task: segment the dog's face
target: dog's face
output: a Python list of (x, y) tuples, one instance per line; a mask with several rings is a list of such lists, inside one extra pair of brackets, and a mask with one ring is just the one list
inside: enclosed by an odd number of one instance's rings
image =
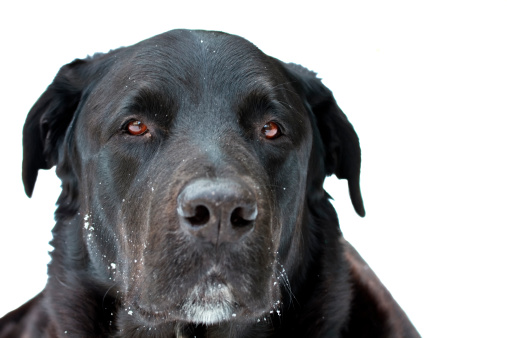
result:
[(112, 69), (105, 73), (91, 91), (75, 123), (74, 136), (75, 150), (81, 160), (78, 167), (81, 193), (81, 211), (88, 227), (84, 232), (87, 248), (95, 267), (118, 283), (133, 311), (152, 318), (173, 317), (184, 320), (211, 323), (236, 317), (259, 315), (279, 300), (277, 282), (283, 268), (276, 261), (282, 229), (288, 231), (296, 226), (297, 215), (282, 212), (290, 207), (302, 210), (306, 174), (311, 146), (310, 122), (300, 99), (286, 87), (288, 81), (269, 59), (242, 40), (217, 38), (204, 35), (201, 39), (184, 37), (177, 39), (170, 37), (146, 42), (134, 50), (126, 49), (117, 51)]
[[(28, 194), (32, 191), (38, 169), (55, 165), (64, 186), (57, 217), (68, 224), (75, 240), (70, 250), (81, 254), (93, 279), (107, 286), (121, 298), (124, 310), (134, 318), (151, 323), (173, 320), (209, 324), (229, 320), (251, 320), (279, 306), (281, 289), (297, 268), (298, 252), (305, 224), (309, 191), (316, 190), (312, 196), (325, 197), (321, 187), (325, 174), (336, 173), (352, 182), (351, 194), (360, 214), (362, 209), (358, 184), (358, 145), (343, 145), (344, 139), (357, 137), (344, 116), (329, 117), (318, 111), (325, 102), (315, 79), (304, 82), (305, 70), (299, 74), (277, 60), (269, 57), (241, 38), (218, 33), (174, 31), (110, 53), (75, 62), (63, 68), (53, 84), (34, 107), (27, 120), (24, 137), (25, 146), (24, 179)], [(341, 139), (321, 130), (332, 123), (344, 125)], [(348, 163), (340, 158), (351, 155), (348, 147), (357, 153)]]

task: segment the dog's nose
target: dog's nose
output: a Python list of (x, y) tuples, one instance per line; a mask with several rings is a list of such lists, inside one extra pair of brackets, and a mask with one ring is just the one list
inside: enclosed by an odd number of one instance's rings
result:
[(194, 236), (214, 244), (220, 244), (226, 242), (237, 242), (253, 231), (258, 212), (256, 199), (254, 194), (243, 182), (225, 179), (199, 179), (186, 186), (179, 195), (177, 201), (177, 210), (182, 228)]

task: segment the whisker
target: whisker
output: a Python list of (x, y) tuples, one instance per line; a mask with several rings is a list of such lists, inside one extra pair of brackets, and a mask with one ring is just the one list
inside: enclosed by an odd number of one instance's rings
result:
[[(105, 299), (108, 293), (112, 288), (118, 284), (118, 282), (115, 283), (108, 288), (105, 293), (102, 300), (102, 307), (104, 307), (104, 305)], [(117, 297), (118, 296), (115, 296), (115, 301)]]

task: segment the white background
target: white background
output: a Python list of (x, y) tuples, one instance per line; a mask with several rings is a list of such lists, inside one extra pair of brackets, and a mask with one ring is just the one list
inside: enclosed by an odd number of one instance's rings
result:
[(74, 2), (67, 1), (3, 2), (0, 6), (0, 145), (1, 149), (0, 236), (0, 316), (20, 305), (41, 290), (45, 284), (52, 216), (60, 185), (52, 171), (41, 172), (31, 201), (24, 195), (21, 179), (21, 132), (26, 114), (62, 65), (76, 58), (130, 44), (174, 28), (196, 28), (220, 30), (240, 35), (250, 40), (265, 52), (282, 60), (298, 63), (316, 71), (335, 96), (359, 135), (363, 152), (362, 187), (367, 215), (363, 220), (354, 214), (344, 181), (328, 180), (327, 188), (335, 198), (343, 231), (391, 291), (424, 337), (507, 337), (506, 247), (507, 135), (506, 131), (507, 95), (507, 1), (501, 1), (384, 1), (304, 1), (198, 2), (181, 0), (173, 3), (88, 1)]

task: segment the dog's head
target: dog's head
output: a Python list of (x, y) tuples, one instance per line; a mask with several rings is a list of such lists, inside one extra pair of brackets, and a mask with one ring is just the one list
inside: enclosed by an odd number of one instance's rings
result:
[(89, 279), (111, 288), (111, 294), (116, 293), (129, 314), (146, 322), (177, 320), (198, 323), (213, 323), (229, 320), (249, 320), (279, 306), (282, 290), (296, 269), (304, 244), (305, 227), (309, 221), (308, 205), (327, 199), (322, 184), (326, 175), (334, 174), (348, 180), (351, 198), (357, 213), (364, 215), (359, 185), (360, 153), (358, 138), (328, 89), (309, 71), (299, 66), (285, 64), (264, 54), (242, 38), (215, 32), (170, 31), (132, 46), (71, 63), (63, 67), (54, 80), (29, 113), (23, 132), (23, 180), (27, 194), (31, 196), (39, 169), (47, 169), (55, 165), (62, 182), (62, 193), (58, 203), (53, 259), (62, 252), (74, 259), (66, 259), (62, 270), (84, 270)]

